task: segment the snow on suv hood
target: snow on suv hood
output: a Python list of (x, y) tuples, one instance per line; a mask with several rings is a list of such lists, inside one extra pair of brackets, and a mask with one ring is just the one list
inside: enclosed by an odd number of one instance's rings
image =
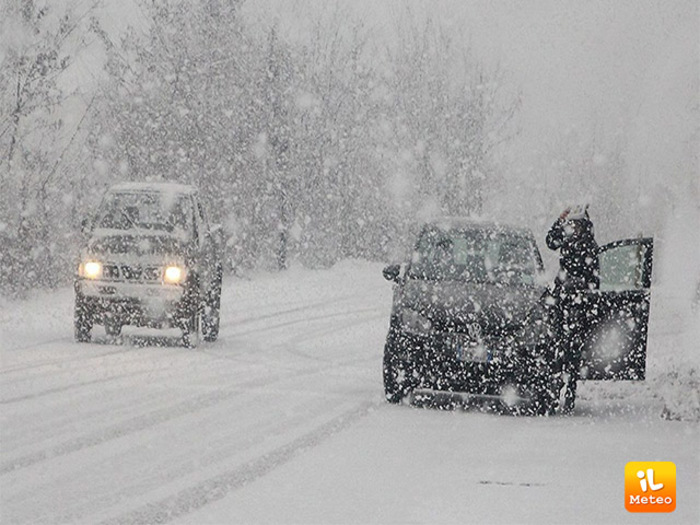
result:
[(109, 233), (102, 231), (92, 237), (88, 245), (89, 253), (97, 255), (116, 255), (121, 256), (126, 255), (142, 257), (144, 256), (185, 255), (188, 244), (178, 237), (161, 232), (155, 233), (129, 232)]

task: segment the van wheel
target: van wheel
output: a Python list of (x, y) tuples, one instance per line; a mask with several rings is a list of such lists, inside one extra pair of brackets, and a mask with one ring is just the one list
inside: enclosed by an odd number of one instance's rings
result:
[(562, 414), (570, 414), (573, 412), (575, 405), (577, 385), (577, 379), (574, 371), (570, 371), (564, 374), (564, 390), (561, 394), (561, 410)]
[(413, 390), (413, 379), (410, 364), (399, 355), (391, 342), (387, 342), (385, 349), (383, 363), (383, 379), (386, 399), (389, 403), (396, 404), (400, 402), (405, 397), (411, 394)]

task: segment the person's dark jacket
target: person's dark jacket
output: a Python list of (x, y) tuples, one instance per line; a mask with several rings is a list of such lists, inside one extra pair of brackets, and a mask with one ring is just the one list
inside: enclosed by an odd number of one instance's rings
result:
[(588, 219), (582, 219), (568, 220), (559, 218), (551, 227), (546, 238), (547, 246), (553, 250), (560, 249), (560, 271), (558, 275), (556, 284), (567, 290), (576, 291), (599, 288), (599, 270), (598, 245), (594, 238), (592, 222)]

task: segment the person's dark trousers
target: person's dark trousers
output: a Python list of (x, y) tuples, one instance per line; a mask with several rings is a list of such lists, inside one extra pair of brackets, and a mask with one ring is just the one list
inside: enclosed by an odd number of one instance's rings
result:
[(563, 287), (558, 287), (555, 291), (554, 296), (557, 302), (555, 313), (555, 328), (558, 344), (558, 362), (557, 371), (561, 373), (561, 378), (566, 386), (565, 396), (562, 411), (567, 413), (574, 409), (577, 383), (580, 378), (580, 372), (583, 344), (583, 336), (586, 324), (586, 316), (582, 293), (577, 290), (568, 290)]

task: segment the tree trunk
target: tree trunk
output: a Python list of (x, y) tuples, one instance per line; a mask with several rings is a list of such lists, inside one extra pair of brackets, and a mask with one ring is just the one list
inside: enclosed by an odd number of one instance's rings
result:
[(16, 90), (16, 104), (12, 114), (13, 130), (11, 135), (7, 161), (8, 161), (8, 178), (12, 169), (12, 163), (16, 146), (17, 139), (17, 135), (19, 131), (19, 127), (22, 103), (21, 92), (21, 73), (18, 71)]

